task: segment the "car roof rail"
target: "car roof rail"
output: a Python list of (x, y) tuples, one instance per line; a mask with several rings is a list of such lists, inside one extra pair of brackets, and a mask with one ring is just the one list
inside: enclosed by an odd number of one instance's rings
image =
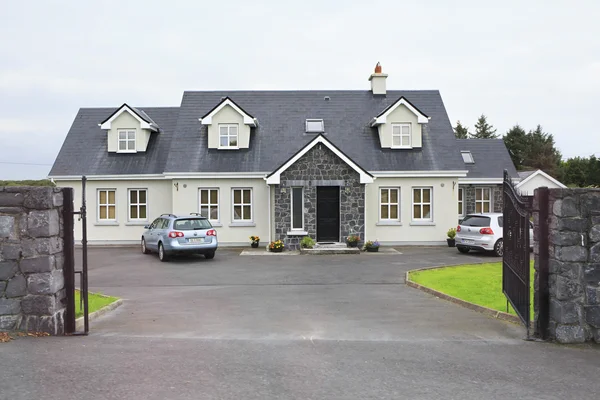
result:
[(196, 216), (202, 219), (206, 219), (208, 218), (203, 216), (199, 213), (190, 213), (190, 215)]
[(160, 215), (161, 217), (164, 216), (169, 216), (176, 217), (176, 215), (169, 213), (165, 213)]

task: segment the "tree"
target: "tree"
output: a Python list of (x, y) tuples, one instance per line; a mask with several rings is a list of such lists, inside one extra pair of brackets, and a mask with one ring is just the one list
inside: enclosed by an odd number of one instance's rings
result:
[(462, 125), (460, 121), (457, 121), (457, 123), (455, 127), (454, 126), (454, 131), (456, 138), (461, 139), (466, 139), (469, 137), (470, 133), (467, 126)]
[(560, 152), (556, 149), (553, 135), (543, 132), (541, 125), (538, 125), (535, 130), (529, 131), (527, 135), (527, 150), (523, 162), (523, 167), (529, 169), (540, 169), (554, 177), (558, 176), (562, 156)]
[(487, 117), (483, 114), (482, 114), (475, 125), (475, 133), (471, 135), (472, 138), (481, 139), (494, 139), (498, 138), (499, 134), (496, 134), (496, 130), (492, 125), (487, 123)]
[(522, 169), (524, 161), (528, 151), (528, 139), (525, 130), (521, 128), (517, 123), (507, 132), (503, 138), (506, 146), (510, 154), (512, 160), (517, 170)]

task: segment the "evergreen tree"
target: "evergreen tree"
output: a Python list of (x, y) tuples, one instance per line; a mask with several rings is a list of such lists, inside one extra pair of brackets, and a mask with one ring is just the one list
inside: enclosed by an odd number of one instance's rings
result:
[(460, 121), (457, 121), (457, 123), (455, 127), (454, 126), (454, 131), (456, 138), (461, 139), (466, 139), (469, 137), (470, 133), (467, 126), (462, 125)]
[(535, 130), (527, 132), (527, 149), (522, 166), (528, 169), (541, 169), (545, 172), (554, 177), (557, 177), (559, 172), (559, 167), (562, 157), (561, 153), (556, 149), (553, 135), (543, 132), (541, 125), (538, 125)]
[(518, 170), (522, 169), (523, 165), (528, 149), (528, 140), (526, 132), (517, 124), (508, 131), (503, 138), (506, 146), (510, 154), (512, 160), (515, 166)]
[(499, 134), (496, 134), (496, 130), (492, 125), (487, 122), (487, 117), (483, 114), (482, 114), (475, 125), (475, 132), (472, 136), (472, 138), (483, 139), (494, 139), (498, 138)]

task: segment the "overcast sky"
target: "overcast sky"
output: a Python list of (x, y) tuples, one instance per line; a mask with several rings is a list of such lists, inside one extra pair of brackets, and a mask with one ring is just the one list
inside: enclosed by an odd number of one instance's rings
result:
[(382, 63), (389, 89), (439, 89), (453, 125), (458, 119), (471, 127), (482, 112), (501, 134), (517, 122), (528, 130), (539, 124), (554, 137), (564, 157), (600, 155), (600, 132), (596, 117), (600, 108), (600, 1), (491, 1), (352, 1), (193, 1), (121, 1), (26, 1), (0, 0), (0, 179), (45, 178), (80, 107), (116, 107), (125, 102), (137, 106), (179, 106), (183, 90), (256, 89), (369, 89), (368, 77), (377, 61)]

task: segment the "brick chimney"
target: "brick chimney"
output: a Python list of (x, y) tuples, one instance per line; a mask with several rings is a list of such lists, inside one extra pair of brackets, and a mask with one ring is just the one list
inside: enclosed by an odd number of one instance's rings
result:
[(374, 73), (370, 75), (369, 80), (371, 83), (371, 90), (374, 95), (386, 95), (386, 84), (387, 74), (382, 73), (382, 68), (379, 62), (375, 65)]

